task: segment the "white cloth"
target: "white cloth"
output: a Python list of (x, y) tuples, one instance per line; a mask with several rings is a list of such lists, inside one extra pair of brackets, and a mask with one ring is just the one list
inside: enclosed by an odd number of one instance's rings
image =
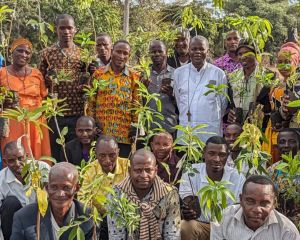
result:
[(299, 232), (296, 228), (294, 224), (286, 217), (274, 209), (270, 214), (263, 226), (262, 226), (255, 231), (252, 230), (247, 227), (244, 222), (243, 211), (240, 205), (234, 205), (228, 207), (224, 212), (222, 221), (219, 223), (211, 223), (211, 231), (210, 240), (224, 240), (222, 239), (230, 240), (293, 240), (299, 240), (300, 238)]
[[(179, 194), (182, 199), (190, 195), (196, 194), (200, 190), (204, 187), (208, 185), (208, 182), (206, 178), (207, 174), (206, 169), (206, 163), (200, 163), (198, 164), (193, 164), (192, 167), (198, 171), (194, 176), (190, 176), (190, 180), (187, 173), (184, 173), (182, 176), (179, 190)], [(239, 195), (242, 191), (242, 187), (245, 181), (243, 174), (239, 174), (237, 170), (233, 168), (229, 167), (225, 165), (223, 174), (222, 181), (228, 181), (232, 183), (232, 185), (228, 185), (228, 189), (232, 191), (235, 197), (237, 202), (239, 202)], [(197, 220), (204, 222), (209, 222), (209, 219), (203, 214), (203, 210), (201, 208), (201, 217)], [(235, 204), (229, 199), (227, 199), (229, 205)], [(199, 199), (201, 199), (201, 195), (198, 195)]]
[[(205, 62), (199, 73), (192, 63), (190, 63), (176, 69), (174, 73), (174, 92), (179, 112), (179, 124), (185, 126), (189, 125), (193, 127), (202, 124), (208, 124), (208, 127), (204, 128), (203, 131), (215, 133), (216, 134), (222, 136), (222, 118), (227, 106), (227, 100), (225, 96), (220, 94), (211, 93), (205, 97), (204, 94), (210, 89), (204, 86), (211, 83), (216, 85), (227, 84), (226, 74), (219, 68), (209, 63)], [(200, 139), (204, 142), (213, 135), (209, 134), (199, 134)], [(190, 106), (191, 120), (189, 124), (187, 114), (188, 112)], [(177, 133), (177, 137), (181, 136), (183, 132), (179, 131)], [(223, 91), (227, 93), (227, 88)]]
[[(26, 193), (29, 188), (29, 186), (24, 186), (14, 175), (11, 170), (7, 167), (0, 171), (0, 208), (2, 204), (2, 202), (6, 197), (10, 196), (14, 196), (19, 200), (23, 207), (29, 204), (36, 202), (36, 196), (33, 190), (31, 196), (27, 197)], [(39, 161), (38, 160), (39, 168), (40, 170), (45, 168), (48, 172), (50, 171), (50, 167), (47, 163)], [(3, 239), (1, 227), (0, 230), (0, 239)], [(0, 224), (1, 226), (1, 221)]]

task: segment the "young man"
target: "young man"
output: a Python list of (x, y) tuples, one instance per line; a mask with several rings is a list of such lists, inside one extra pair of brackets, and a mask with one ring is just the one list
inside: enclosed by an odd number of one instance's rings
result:
[[(4, 151), (4, 157), (3, 159), (7, 166), (7, 167), (0, 171), (0, 220), (1, 218), (0, 240), (3, 232), (4, 240), (9, 240), (11, 235), (13, 220), (14, 213), (23, 207), (27, 205), (36, 201), (36, 196), (33, 192), (30, 196), (25, 196), (29, 186), (25, 186), (24, 178), (22, 176), (22, 171), (25, 164), (26, 158), (24, 147), (18, 145), (17, 141), (13, 141), (6, 144)], [(49, 171), (51, 167), (46, 163), (38, 161), (39, 168)], [(48, 181), (48, 179), (43, 179), (44, 182)]]
[[(179, 112), (179, 124), (183, 126), (189, 126), (194, 127), (200, 124), (207, 124), (208, 126), (202, 130), (204, 131), (222, 136), (222, 118), (225, 112), (227, 105), (227, 101), (225, 95), (212, 93), (205, 96), (204, 94), (210, 90), (205, 85), (212, 84), (217, 86), (221, 84), (227, 84), (225, 73), (222, 70), (206, 61), (209, 49), (208, 40), (202, 36), (197, 36), (191, 39), (189, 52), (191, 58), (191, 62), (175, 70), (174, 75), (174, 91)], [(210, 136), (210, 134), (197, 134), (204, 143)], [(181, 136), (183, 132), (179, 131), (177, 133), (177, 137)], [(225, 93), (228, 90), (224, 89)]]
[[(228, 187), (234, 194), (237, 200), (242, 188), (245, 178), (242, 174), (239, 174), (237, 170), (227, 166), (226, 163), (229, 152), (228, 147), (224, 138), (217, 136), (213, 136), (207, 140), (203, 155), (204, 163), (197, 164), (193, 164), (193, 168), (197, 169), (197, 173), (192, 176), (188, 176), (188, 173), (184, 173), (182, 177), (182, 181), (180, 185), (179, 192), (180, 196), (183, 200), (182, 214), (184, 219), (182, 223), (181, 236), (181, 240), (195, 240), (199, 239), (208, 240), (210, 235), (210, 230), (209, 219), (203, 214), (203, 210), (197, 212), (196, 209), (199, 205), (199, 201), (195, 201), (196, 206), (191, 206), (187, 201), (193, 197), (199, 190), (208, 185), (207, 176), (214, 181), (228, 181), (233, 184), (228, 186)], [(236, 203), (228, 199), (229, 205)]]
[(218, 67), (225, 71), (225, 72), (230, 73), (242, 67), (241, 63), (239, 61), (236, 51), (240, 42), (241, 38), (238, 32), (234, 30), (227, 32), (224, 42), (226, 50), (226, 54), (223, 56), (215, 60), (214, 64)]
[[(180, 159), (176, 155), (174, 151), (173, 150), (173, 140), (172, 135), (167, 132), (163, 132), (156, 135), (155, 135), (150, 143), (151, 147), (151, 149), (156, 158), (158, 167), (157, 174), (161, 179), (168, 183), (172, 183), (174, 181), (178, 171), (177, 164)], [(178, 173), (177, 179), (178, 181), (181, 177), (181, 173)], [(169, 173), (165, 166), (162, 164), (167, 164), (167, 165), (169, 169)], [(178, 183), (177, 188), (179, 185)]]
[[(50, 96), (62, 99), (66, 98), (66, 102), (68, 110), (65, 112), (63, 117), (57, 117), (60, 130), (68, 126), (68, 132), (65, 138), (67, 142), (75, 138), (76, 137), (75, 130), (76, 122), (79, 117), (83, 115), (84, 99), (83, 97), (82, 86), (86, 83), (81, 81), (81, 74), (84, 70), (84, 65), (80, 59), (80, 50), (73, 41), (74, 36), (77, 30), (75, 24), (74, 18), (67, 14), (62, 14), (57, 17), (56, 23), (56, 27), (58, 39), (58, 42), (42, 51), (40, 55), (40, 66), (39, 68), (45, 79), (46, 84)], [(53, 131), (53, 133), (50, 132), (50, 139), (52, 156), (59, 162), (61, 146), (56, 143), (56, 139), (59, 137), (54, 119), (50, 119), (49, 126)], [(56, 84), (54, 82), (55, 75), (60, 73), (61, 71), (70, 76), (70, 81), (63, 81)]]
[(263, 240), (267, 239), (286, 240), (299, 240), (300, 238), (299, 232), (290, 220), (279, 212), (275, 210), (276, 200), (276, 190), (273, 182), (265, 176), (257, 175), (253, 175), (247, 179), (243, 186), (242, 194), (240, 196), (240, 204), (238, 205), (229, 206), (225, 211), (221, 223), (212, 223), (211, 230), (211, 240), (219, 240), (224, 239), (228, 240), (247, 239)]
[[(141, 217), (139, 228), (133, 233), (133, 239), (146, 240), (153, 239), (180, 240), (180, 214), (179, 197), (176, 189), (161, 180), (157, 175), (157, 169), (155, 156), (149, 151), (144, 149), (140, 149), (132, 156), (129, 174), (130, 175), (114, 187), (118, 198), (121, 194), (125, 194), (126, 198), (138, 206)], [(128, 232), (126, 228), (117, 228), (115, 217), (108, 216), (109, 239), (112, 240), (128, 239)], [(121, 214), (117, 211), (116, 209), (116, 214)]]
[[(149, 93), (155, 93), (159, 94), (159, 98), (161, 102), (161, 113), (164, 117), (164, 121), (154, 117), (154, 121), (161, 125), (161, 127), (171, 134), (175, 135), (175, 129), (173, 128), (177, 123), (178, 116), (176, 112), (176, 103), (175, 99), (173, 95), (174, 75), (174, 68), (167, 65), (167, 50), (165, 44), (161, 41), (157, 40), (153, 40), (150, 44), (149, 51), (152, 62), (150, 69), (150, 80), (147, 86)], [(157, 111), (157, 106), (155, 101), (151, 101), (149, 105), (152, 109)], [(157, 125), (153, 124), (153, 128), (157, 128)]]
[(131, 151), (131, 142), (129, 134), (131, 126), (131, 124), (137, 122), (137, 117), (132, 109), (137, 101), (142, 101), (138, 95), (138, 86), (136, 82), (140, 80), (140, 75), (127, 66), (126, 64), (129, 58), (131, 48), (129, 43), (124, 40), (119, 40), (114, 45), (110, 64), (97, 70), (94, 74), (94, 79), (104, 80), (108, 82), (107, 86), (97, 92), (93, 100), (89, 103), (88, 110), (90, 116), (93, 116), (96, 122), (101, 122), (103, 129), (103, 134), (114, 136), (118, 143), (120, 150), (120, 157), (128, 157)]
[(189, 51), (190, 37), (190, 33), (188, 29), (184, 29), (179, 33), (178, 37), (175, 42), (174, 53), (174, 55), (168, 58), (167, 62), (169, 66), (170, 66), (175, 69), (180, 67), (184, 65), (189, 63), (191, 60), (190, 61)]
[[(61, 238), (58, 238), (59, 229), (70, 224), (71, 220), (75, 220), (76, 221), (79, 216), (87, 215), (82, 204), (76, 200), (74, 198), (79, 188), (78, 177), (78, 172), (75, 166), (66, 162), (62, 162), (54, 165), (51, 169), (49, 175), (49, 182), (46, 188), (48, 195), (49, 206), (44, 217), (41, 216), (40, 229), (40, 236), (44, 239), (58, 239), (67, 240), (72, 229), (70, 228), (62, 234)], [(36, 228), (37, 226), (37, 220), (38, 204), (34, 203), (27, 206), (20, 210), (14, 215), (12, 235), (10, 239), (13, 240), (31, 240), (37, 238)], [(93, 240), (94, 227), (93, 222), (90, 218), (89, 220), (81, 224), (80, 227), (86, 240)]]
[(97, 58), (95, 64), (94, 62), (90, 64), (89, 69), (91, 74), (92, 74), (100, 67), (101, 67), (105, 66), (109, 64), (111, 60), (112, 49), (113, 45), (112, 40), (109, 34), (105, 33), (101, 33), (97, 35), (96, 40), (96, 48)]
[(91, 143), (95, 140), (96, 134), (96, 129), (95, 122), (93, 118), (88, 116), (81, 116), (77, 121), (75, 130), (77, 138), (74, 139), (67, 143), (65, 147), (66, 152), (66, 156), (65, 155), (62, 148), (61, 153), (61, 157), (59, 158), (63, 161), (66, 161), (66, 157), (67, 157), (68, 162), (69, 162), (75, 165), (80, 166), (82, 160), (89, 161), (89, 156), (91, 147)]

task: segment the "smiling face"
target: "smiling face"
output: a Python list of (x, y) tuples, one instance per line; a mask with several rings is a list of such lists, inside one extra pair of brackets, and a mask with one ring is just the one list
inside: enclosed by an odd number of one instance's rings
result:
[(130, 56), (130, 47), (128, 44), (121, 42), (120, 42), (115, 45), (114, 45), (112, 53), (112, 65), (117, 69), (123, 69), (128, 60)]
[(96, 129), (94, 125), (93, 126), (93, 122), (87, 119), (85, 119), (77, 121), (75, 131), (78, 138), (83, 145), (90, 145), (94, 138), (96, 133)]
[(204, 152), (203, 157), (205, 160), (206, 167), (208, 171), (212, 173), (212, 174), (215, 173), (223, 172), (227, 159), (228, 155), (228, 150), (226, 144), (220, 144), (208, 143), (206, 147)]
[(268, 185), (258, 184), (251, 182), (247, 183), (244, 193), (240, 195), (240, 203), (243, 210), (244, 219), (245, 223), (248, 227), (254, 231), (263, 225), (273, 209), (275, 205), (275, 196), (272, 185)]
[(208, 52), (208, 44), (203, 40), (195, 38), (194, 38), (191, 40), (189, 54), (190, 54), (191, 60), (193, 64), (195, 67), (202, 66), (204, 63), (206, 59)]
[(233, 147), (234, 143), (240, 135), (242, 132), (242, 128), (239, 126), (235, 124), (231, 124), (227, 126), (225, 130), (224, 137), (230, 149), (230, 151), (238, 151), (239, 149), (237, 145), (234, 149)]
[(186, 56), (188, 54), (189, 50), (189, 40), (185, 38), (180, 38), (176, 40), (175, 46), (175, 50), (178, 54), (180, 56)]
[(243, 68), (247, 69), (251, 68), (250, 69), (256, 65), (256, 60), (255, 53), (254, 53), (249, 49), (245, 47), (241, 47), (238, 51), (237, 53), (239, 61), (240, 61), (243, 67)]
[(26, 45), (20, 45), (14, 50), (12, 54), (13, 64), (19, 67), (21, 67), (26, 66), (29, 62), (31, 58), (32, 54), (32, 50)]
[(25, 152), (23, 148), (18, 148), (16, 145), (15, 148), (9, 149), (4, 153), (4, 161), (6, 162), (7, 166), (11, 171), (17, 178), (21, 178), (21, 174), (24, 166), (25, 164)]
[(289, 154), (289, 152), (292, 152), (292, 155), (295, 156), (299, 150), (299, 138), (296, 133), (295, 133), (291, 131), (285, 131), (287, 132), (281, 131), (283, 132), (279, 132), (278, 137), (278, 146), (280, 154)]
[(172, 150), (173, 140), (171, 136), (167, 134), (163, 133), (154, 136), (152, 143), (151, 141), (151, 148), (153, 153), (158, 161), (162, 162), (166, 162), (169, 158), (171, 154)]

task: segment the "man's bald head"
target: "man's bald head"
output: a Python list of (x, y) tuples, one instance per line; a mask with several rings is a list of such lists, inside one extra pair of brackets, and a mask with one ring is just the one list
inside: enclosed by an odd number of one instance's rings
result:
[(60, 162), (51, 167), (49, 174), (49, 183), (50, 183), (52, 178), (63, 177), (72, 178), (75, 185), (78, 181), (78, 172), (76, 168), (73, 164), (66, 162)]
[(135, 161), (138, 157), (140, 159), (142, 158), (146, 160), (144, 161), (149, 161), (149, 159), (152, 163), (153, 161), (153, 165), (156, 165), (156, 159), (153, 153), (150, 151), (144, 148), (142, 149), (140, 149), (135, 152), (130, 159), (131, 161), (131, 166), (133, 166), (135, 162)]
[(4, 152), (3, 150), (4, 155), (6, 155), (10, 152), (17, 150), (19, 150), (23, 152), (25, 154), (24, 146), (20, 143), (19, 145), (18, 141), (12, 141), (8, 143), (7, 143), (4, 148)]

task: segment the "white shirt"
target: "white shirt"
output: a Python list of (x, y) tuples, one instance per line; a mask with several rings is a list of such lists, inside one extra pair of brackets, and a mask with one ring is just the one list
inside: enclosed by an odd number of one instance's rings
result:
[[(0, 171), (0, 208), (2, 204), (2, 202), (6, 197), (10, 196), (14, 196), (19, 200), (23, 207), (36, 201), (36, 196), (33, 190), (32, 193), (28, 198), (26, 195), (26, 193), (29, 188), (29, 186), (24, 185), (19, 181), (8, 167), (6, 167)], [(50, 171), (50, 167), (47, 163), (39, 161), (38, 162), (40, 171), (42, 169), (47, 169), (48, 173)], [(0, 239), (2, 239), (2, 231), (0, 227)], [(0, 224), (1, 226), (1, 221)]]
[[(210, 83), (216, 85), (227, 84), (226, 74), (219, 68), (209, 63), (205, 62), (199, 73), (192, 63), (187, 64), (176, 69), (174, 73), (174, 92), (179, 112), (179, 124), (185, 126), (189, 125), (192, 127), (202, 124), (208, 124), (208, 127), (201, 129), (201, 130), (214, 133), (221, 136), (222, 134), (222, 118), (227, 106), (227, 100), (225, 96), (212, 93), (206, 96), (203, 95), (210, 89), (204, 86)], [(201, 140), (205, 142), (213, 134), (198, 134)], [(189, 123), (187, 114), (190, 108), (191, 120)], [(177, 133), (177, 137), (181, 136), (183, 132), (179, 131)], [(223, 91), (227, 93), (227, 89)]]
[(294, 224), (286, 217), (277, 211), (273, 209), (263, 225), (255, 231), (248, 228), (244, 222), (243, 211), (240, 205), (234, 205), (228, 207), (224, 212), (222, 221), (219, 223), (211, 223), (211, 231), (210, 240), (224, 240), (222, 239), (230, 240), (299, 240), (300, 238), (299, 232), (296, 228)]
[[(206, 178), (207, 174), (206, 169), (206, 163), (200, 163), (198, 164), (193, 164), (192, 167), (198, 171), (194, 176), (190, 176), (190, 180), (187, 173), (184, 173), (182, 176), (179, 190), (179, 194), (182, 199), (190, 195), (197, 194), (200, 200), (202, 198), (196, 193), (204, 187), (208, 185), (208, 182)], [(225, 165), (224, 169), (224, 173), (221, 181), (228, 181), (232, 183), (232, 185), (228, 185), (228, 189), (232, 191), (237, 201), (239, 201), (239, 195), (242, 191), (242, 187), (245, 181), (243, 174), (239, 174), (237, 170), (226, 165)], [(204, 212), (201, 208), (201, 214), (198, 220), (204, 222), (209, 222), (209, 219), (202, 213)], [(235, 204), (228, 198), (227, 200), (229, 205)]]

